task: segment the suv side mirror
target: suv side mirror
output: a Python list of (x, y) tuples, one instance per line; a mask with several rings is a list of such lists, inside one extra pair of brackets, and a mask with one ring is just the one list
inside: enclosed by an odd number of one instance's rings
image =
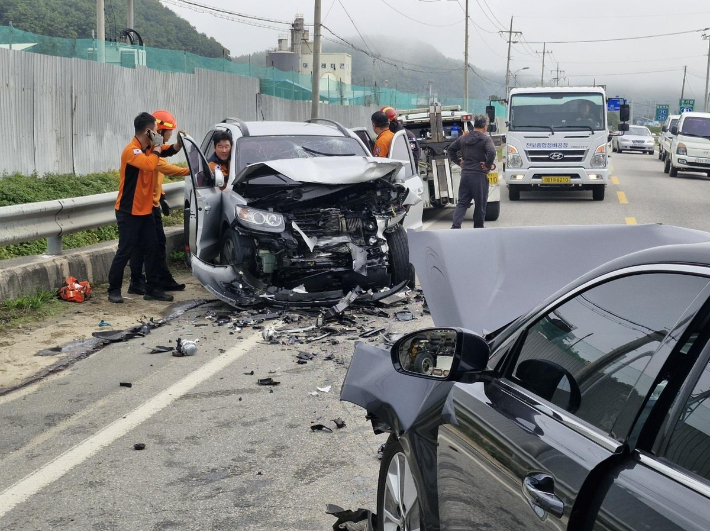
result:
[(620, 121), (622, 122), (626, 122), (630, 120), (630, 105), (628, 104), (622, 104), (620, 107)]
[(672, 135), (676, 135), (678, 134), (678, 130), (677, 126), (672, 126), (671, 129), (671, 133)]
[(489, 347), (484, 338), (472, 332), (457, 328), (430, 328), (405, 335), (394, 344), (391, 350), (392, 363), (398, 372), (413, 376), (432, 379), (452, 381), (469, 372), (480, 372), (486, 369), (490, 353)]
[(216, 165), (215, 170), (215, 187), (221, 188), (224, 187), (225, 183), (225, 177), (222, 172), (220, 167)]

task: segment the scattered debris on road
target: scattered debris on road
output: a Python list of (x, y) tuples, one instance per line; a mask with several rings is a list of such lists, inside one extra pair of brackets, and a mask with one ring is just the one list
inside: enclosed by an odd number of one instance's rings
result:
[(143, 450), (146, 448), (146, 444), (144, 443), (135, 443), (134, 445), (134, 449), (137, 450)]
[(312, 431), (319, 431), (332, 433), (333, 431), (331, 428), (321, 424), (315, 424), (310, 427)]
[(182, 338), (178, 338), (176, 348), (174, 352), (173, 351), (173, 356), (179, 357), (192, 356), (197, 355), (197, 340), (194, 341), (190, 340), (182, 340)]
[(348, 531), (367, 530), (375, 530), (376, 514), (368, 510), (361, 508), (355, 511), (350, 510), (346, 510), (336, 505), (328, 504), (326, 510), (326, 514), (333, 515), (337, 519), (332, 528), (337, 531), (350, 530)]
[(130, 388), (132, 387), (132, 383), (130, 382), (120, 382), (119, 385), (121, 387), (125, 387)]
[(280, 382), (279, 381), (275, 381), (270, 377), (266, 377), (268, 378), (259, 379), (257, 380), (257, 384), (261, 386), (276, 386), (280, 384)]
[(340, 429), (346, 427), (346, 422), (340, 418), (339, 418), (331, 420), (336, 424), (336, 428)]

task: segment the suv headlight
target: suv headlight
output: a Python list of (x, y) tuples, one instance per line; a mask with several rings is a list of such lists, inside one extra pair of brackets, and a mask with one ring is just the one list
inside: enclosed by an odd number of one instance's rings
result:
[(284, 218), (281, 214), (237, 205), (235, 208), (236, 219), (243, 225), (251, 229), (262, 231), (279, 233), (285, 231), (285, 223)]
[(590, 166), (594, 168), (602, 168), (606, 167), (607, 162), (606, 153), (606, 144), (602, 144), (595, 150), (595, 154), (591, 157)]
[(523, 165), (521, 156), (518, 154), (518, 150), (513, 146), (508, 145), (507, 164), (508, 168), (521, 168)]
[(676, 151), (677, 155), (687, 155), (687, 148), (685, 144), (683, 143), (678, 143)]

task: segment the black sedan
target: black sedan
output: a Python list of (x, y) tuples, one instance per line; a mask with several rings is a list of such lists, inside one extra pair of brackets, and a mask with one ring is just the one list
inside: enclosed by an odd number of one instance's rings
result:
[(621, 226), (520, 228), (410, 233), (410, 250), (437, 328), (407, 334), (391, 348), (358, 343), (340, 397), (367, 409), (375, 431), (391, 433), (382, 459), (378, 489), (377, 524), (379, 529), (498, 529), (507, 530), (576, 529), (710, 530), (710, 351), (710, 233), (653, 225)]

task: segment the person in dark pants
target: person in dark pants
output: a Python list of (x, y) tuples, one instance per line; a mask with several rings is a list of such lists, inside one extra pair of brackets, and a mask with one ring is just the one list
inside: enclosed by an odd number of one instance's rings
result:
[[(167, 262), (166, 238), (162, 220), (163, 215), (169, 216), (170, 209), (165, 198), (163, 187), (164, 176), (189, 176), (189, 169), (177, 167), (166, 162), (164, 158), (177, 154), (182, 148), (180, 137), (174, 145), (167, 144), (177, 127), (174, 116), (166, 110), (154, 111), (153, 116), (156, 120), (158, 134), (162, 136), (163, 144), (159, 162), (155, 172), (155, 179), (153, 197), (153, 215), (158, 245), (156, 267), (161, 290), (166, 291), (180, 291), (185, 289), (186, 285), (175, 280), (170, 272)], [(145, 250), (140, 246), (135, 246), (130, 261), (131, 276), (128, 293), (141, 295), (145, 294), (146, 284), (143, 272)]]
[(474, 228), (483, 228), (489, 188), (487, 172), (495, 167), (496, 150), (492, 139), (486, 134), (488, 123), (487, 115), (475, 115), (473, 121), (473, 132), (456, 139), (447, 149), (447, 155), (450, 161), (459, 164), (461, 168), (461, 179), (458, 194), (458, 201), (454, 212), (452, 229), (460, 229), (466, 212), (473, 200), (474, 208), (473, 218)]
[(148, 113), (143, 112), (134, 119), (135, 136), (129, 145), (124, 148), (121, 158), (119, 189), (115, 209), (118, 226), (119, 238), (118, 248), (109, 271), (108, 300), (113, 303), (123, 303), (121, 292), (124, 271), (136, 246), (142, 247), (145, 253), (146, 289), (145, 300), (173, 301), (173, 296), (167, 294), (161, 290), (156, 265), (158, 245), (153, 214), (153, 196), (155, 185), (155, 171), (158, 166), (164, 138), (156, 132), (156, 119)]

